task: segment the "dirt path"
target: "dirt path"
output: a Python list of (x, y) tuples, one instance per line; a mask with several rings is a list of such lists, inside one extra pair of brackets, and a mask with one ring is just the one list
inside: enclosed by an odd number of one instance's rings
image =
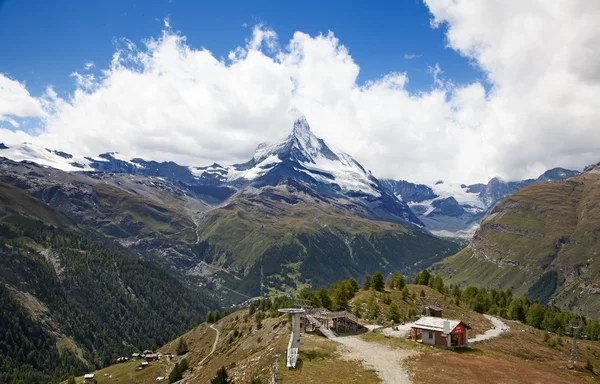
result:
[(484, 334), (478, 335), (474, 338), (468, 340), (469, 343), (475, 343), (491, 339), (500, 336), (501, 334), (510, 330), (510, 327), (504, 323), (504, 322), (497, 318), (489, 315), (484, 315), (485, 318), (492, 322), (493, 328), (487, 330)]
[(198, 365), (202, 365), (206, 360), (209, 357), (215, 352), (217, 345), (217, 344), (219, 340), (220, 334), (219, 330), (215, 328), (213, 324), (211, 324), (210, 327), (212, 329), (217, 333), (215, 340), (213, 344), (211, 352), (200, 361)]
[(331, 339), (344, 345), (346, 352), (343, 357), (349, 360), (362, 360), (366, 368), (375, 370), (383, 383), (398, 384), (410, 384), (411, 382), (407, 371), (402, 365), (404, 360), (416, 353), (416, 352), (408, 350), (388, 347), (375, 343), (366, 342), (355, 336), (339, 337)]

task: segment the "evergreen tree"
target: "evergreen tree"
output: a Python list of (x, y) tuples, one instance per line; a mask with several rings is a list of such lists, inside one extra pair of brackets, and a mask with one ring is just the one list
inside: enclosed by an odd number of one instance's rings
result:
[(381, 311), (380, 307), (377, 302), (376, 294), (374, 290), (372, 290), (369, 299), (367, 303), (367, 310), (371, 321), (376, 321)]
[(371, 285), (372, 288), (378, 291), (383, 291), (385, 284), (383, 274), (379, 271), (377, 271), (373, 276), (372, 280)]
[(332, 301), (334, 310), (338, 310), (339, 311), (348, 309), (348, 302), (352, 296), (351, 287), (347, 281), (342, 281), (333, 285), (332, 286)]
[(352, 278), (348, 279), (348, 283), (351, 289), (352, 293), (353, 294), (359, 291), (359, 285), (358, 283), (354, 277), (350, 277)]
[(332, 308), (332, 301), (327, 289), (325, 286), (321, 286), (318, 291), (318, 295), (320, 303), (321, 306), (325, 308), (330, 309)]
[(398, 308), (396, 304), (395, 303), (391, 303), (388, 310), (387, 316), (388, 320), (392, 321), (392, 322), (396, 323), (400, 321), (400, 313)]
[(168, 377), (169, 383), (174, 383), (181, 380), (183, 378), (182, 371), (181, 371), (179, 363), (176, 363), (174, 367)]
[(444, 285), (443, 280), (440, 276), (436, 276), (434, 280), (433, 287), (435, 289), (439, 292), (443, 293), (444, 289)]
[(403, 286), (405, 287), (402, 290), (402, 300), (407, 301), (409, 296), (409, 291), (407, 286)]
[[(213, 313), (211, 312), (213, 311), (209, 311), (206, 316), (206, 322), (210, 324), (215, 322)], [(251, 308), (253, 308), (252, 305)]]
[(371, 282), (372, 278), (371, 275), (367, 274), (364, 277), (363, 285), (362, 288), (363, 290), (367, 290), (371, 289)]
[(179, 340), (179, 341), (176, 348), (176, 354), (179, 355), (183, 355), (187, 353), (189, 349), (185, 340), (182, 336)]
[(404, 277), (401, 273), (398, 272), (394, 274), (393, 279), (393, 284), (394, 288), (398, 290), (402, 290), (405, 286), (406, 285)]
[(418, 283), (416, 284), (423, 285), (428, 285), (431, 277), (431, 275), (429, 271), (425, 269), (420, 274), (420, 278)]
[(458, 285), (456, 283), (452, 288), (451, 295), (455, 298), (460, 299), (461, 295), (461, 291)]
[(356, 300), (355, 298), (352, 314), (358, 318), (362, 318), (362, 299), (361, 301), (358, 297)]
[(74, 376), (70, 376), (68, 380), (67, 384), (76, 384), (76, 380), (75, 380)]
[(179, 363), (180, 367), (180, 370), (182, 373), (188, 370), (189, 368), (189, 366), (187, 358), (185, 358)]
[(541, 304), (537, 303), (533, 303), (529, 308), (527, 312), (526, 319), (527, 324), (537, 328), (541, 328), (545, 313), (544, 309)]
[(513, 320), (518, 320), (522, 322), (526, 321), (525, 320), (525, 315), (523, 307), (521, 300), (517, 299), (513, 300), (512, 300), (510, 305), (508, 309), (508, 317)]
[(223, 366), (217, 372), (214, 378), (210, 380), (210, 384), (234, 384), (233, 380), (230, 379), (226, 370)]
[(413, 285), (417, 285), (420, 284), (421, 279), (421, 275), (422, 274), (418, 273), (413, 277), (412, 282)]

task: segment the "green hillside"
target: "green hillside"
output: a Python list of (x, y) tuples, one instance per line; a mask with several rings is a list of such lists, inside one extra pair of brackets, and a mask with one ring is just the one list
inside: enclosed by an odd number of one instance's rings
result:
[(577, 310), (596, 318), (600, 317), (600, 260), (597, 255), (600, 244), (600, 169), (598, 167), (579, 176), (565, 180), (536, 184), (523, 189), (499, 203), (489, 217), (485, 219), (469, 245), (459, 253), (446, 259), (434, 267), (435, 272), (444, 275), (449, 282), (473, 284), (494, 288), (511, 288), (517, 295), (525, 294), (544, 303), (554, 304), (566, 309)]
[(300, 288), (308, 283), (314, 286), (327, 285), (350, 276), (358, 277), (379, 270), (390, 272), (400, 270), (408, 274), (418, 271), (455, 252), (461, 247), (457, 244), (398, 224), (361, 217), (361, 212), (352, 210), (335, 202), (325, 202), (310, 195), (278, 186), (274, 188), (265, 188), (258, 194), (247, 193), (241, 194), (226, 205), (206, 213), (199, 225), (200, 241), (196, 251), (205, 262), (231, 270), (236, 278), (230, 278), (229, 284), (239, 291), (254, 295), (259, 294), (262, 286), (281, 291)]
[(45, 383), (107, 365), (117, 357), (169, 341), (173, 335), (180, 334), (201, 322), (209, 307), (214, 307), (214, 303), (201, 291), (191, 289), (161, 270), (144, 261), (127, 257), (72, 232), (55, 226), (71, 227), (69, 220), (18, 189), (1, 185), (0, 191), (0, 234), (0, 332), (0, 382), (10, 382), (14, 378), (21, 379), (28, 383)]

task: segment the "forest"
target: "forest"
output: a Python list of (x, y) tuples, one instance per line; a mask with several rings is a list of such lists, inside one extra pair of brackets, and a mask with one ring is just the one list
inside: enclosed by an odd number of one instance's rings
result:
[(124, 256), (75, 234), (36, 222), (20, 219), (18, 223), (0, 225), (0, 297), (2, 308), (0, 315), (0, 383), (9, 383), (14, 379), (23, 380), (27, 383), (46, 383), (106, 366), (120, 356), (161, 345), (204, 321), (207, 311), (217, 305), (204, 292), (184, 285), (176, 279), (145, 261)]

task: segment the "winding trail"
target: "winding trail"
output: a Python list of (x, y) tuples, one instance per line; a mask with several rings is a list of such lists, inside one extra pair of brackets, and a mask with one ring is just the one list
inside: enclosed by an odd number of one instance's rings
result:
[(201, 360), (198, 364), (198, 365), (202, 365), (215, 351), (219, 340), (220, 334), (219, 330), (215, 328), (213, 324), (211, 324), (210, 327), (212, 329), (217, 333), (215, 340), (213, 344), (211, 352)]
[(493, 328), (487, 330), (484, 334), (478, 335), (474, 338), (468, 340), (469, 343), (475, 343), (487, 340), (494, 338), (499, 337), (502, 333), (510, 331), (510, 327), (498, 318), (488, 315), (482, 315), (487, 319), (492, 322)]

